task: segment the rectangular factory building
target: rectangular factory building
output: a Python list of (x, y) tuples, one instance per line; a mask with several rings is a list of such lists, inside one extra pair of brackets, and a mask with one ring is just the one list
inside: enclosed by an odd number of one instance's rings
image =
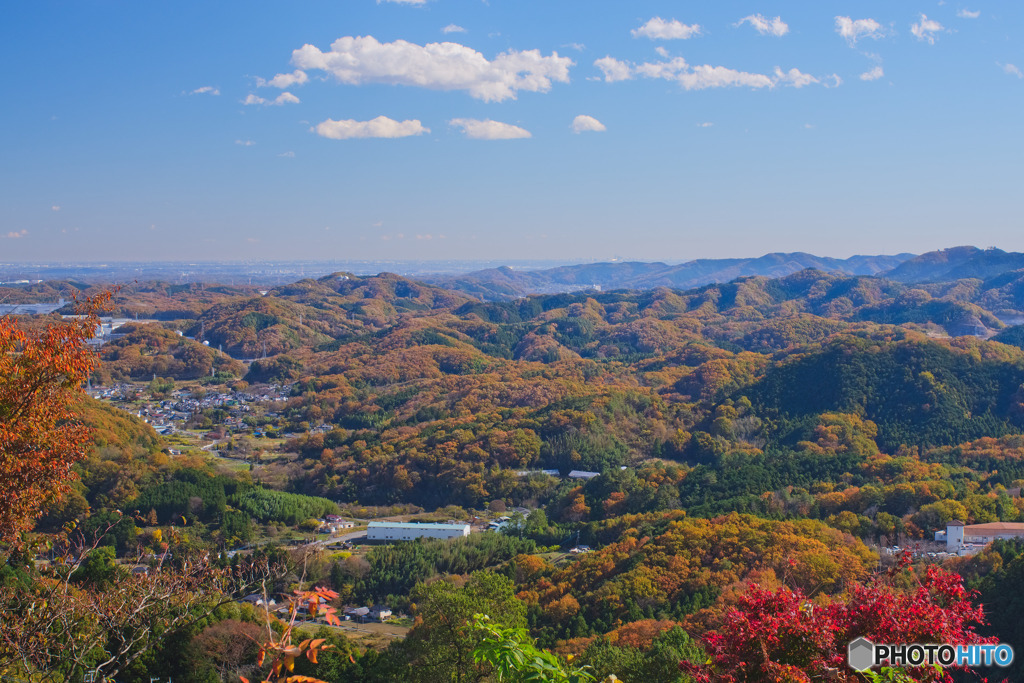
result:
[(450, 524), (446, 523), (408, 523), (386, 522), (370, 522), (367, 531), (367, 541), (408, 541), (423, 537), (443, 539), (447, 539), (468, 536), (470, 532), (470, 525), (463, 523)]

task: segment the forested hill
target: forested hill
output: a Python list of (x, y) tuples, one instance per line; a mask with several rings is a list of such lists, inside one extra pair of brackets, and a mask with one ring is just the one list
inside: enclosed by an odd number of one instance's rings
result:
[[(139, 284), (114, 296), (120, 312), (139, 310), (153, 320), (130, 323), (99, 349), (104, 362), (92, 383), (135, 380), (131, 395), (176, 392), (197, 406), (187, 429), (218, 445), (215, 458), (178, 433), (161, 438), (127, 414), (86, 401), (83, 420), (99, 428), (89, 457), (75, 466), (81, 479), (64, 505), (48, 507), (40, 528), (107, 529), (118, 554), (162, 547), (165, 525), (183, 523), (186, 530), (172, 553), (278, 538), (285, 525), (312, 531), (327, 513), (426, 510), (433, 520), (489, 517), (523, 507), (529, 515), (510, 514), (504, 534), (478, 534), (451, 544), (416, 543), (332, 559), (315, 570), (349, 601), (378, 600), (403, 609), (430, 603), (422, 596), (450, 585), (433, 577), (450, 573), (452, 585), (474, 586), (473, 570), (488, 567), (503, 575), (506, 596), (545, 647), (567, 647), (596, 663), (616, 637), (658, 625), (699, 635), (716, 626), (751, 584), (796, 587), (825, 602), (846, 595), (878, 567), (878, 546), (924, 544), (949, 523), (1024, 522), (1024, 327), (1006, 324), (1024, 316), (1024, 271), (975, 272), (980, 277), (911, 283), (869, 275), (804, 268), (780, 277), (753, 275), (698, 287), (558, 293), (491, 302), (387, 273), (366, 277), (341, 272), (265, 290)], [(977, 251), (933, 259), (941, 265), (1009, 256)], [(383, 662), (406, 663), (397, 644)], [(411, 680), (405, 671), (380, 679), (351, 680)], [(592, 552), (568, 553), (576, 545), (591, 546)]]
[[(318, 433), (299, 435), (287, 445), (294, 460), (280, 470), (296, 491), (365, 504), (482, 505), (491, 500), (548, 502), (552, 516), (565, 521), (604, 517), (615, 512), (666, 508), (685, 500), (698, 511), (749, 510), (753, 498), (783, 485), (858, 472), (865, 456), (916, 447), (923, 453), (983, 438), (1019, 433), (1023, 352), (983, 338), (1007, 327), (984, 306), (1019, 312), (1014, 277), (991, 289), (981, 279), (912, 287), (871, 276), (846, 276), (805, 269), (782, 278), (753, 277), (687, 290), (558, 294), (491, 303), (468, 300), (392, 276), (298, 283), (262, 297), (225, 302), (203, 313), (207, 336), (243, 329), (254, 345), (267, 339), (268, 358), (252, 362), (246, 380), (296, 383), (282, 416), (289, 432), (322, 426)], [(679, 471), (645, 471), (617, 503), (609, 491), (573, 493), (546, 479), (518, 478), (513, 472), (524, 469), (605, 470), (657, 461), (716, 468), (736, 452), (754, 455), (746, 469), (725, 468), (710, 487)], [(319, 329), (317, 337), (303, 337), (307, 328)], [(718, 496), (739, 497), (726, 505)]]
[[(583, 292), (533, 296), (505, 302), (482, 302), (466, 295), (387, 273), (366, 278), (340, 272), (317, 280), (304, 280), (263, 292), (209, 286), (169, 287), (159, 283), (137, 284), (116, 294), (116, 312), (123, 315), (139, 314), (160, 321), (152, 331), (141, 324), (123, 328), (128, 335), (104, 347), (105, 372), (115, 378), (165, 376), (183, 380), (220, 372), (240, 376), (245, 370), (229, 358), (263, 359), (249, 367), (249, 381), (292, 380), (309, 373), (336, 373), (346, 367), (351, 377), (378, 373), (368, 369), (389, 362), (387, 374), (397, 377), (422, 374), (427, 354), (442, 374), (454, 368), (486, 368), (497, 359), (549, 362), (579, 358), (624, 362), (658, 353), (677, 358), (697, 341), (717, 351), (768, 353), (822, 340), (853, 327), (900, 324), (931, 336), (994, 336), (1016, 345), (1020, 336), (1006, 325), (1024, 320), (1024, 271), (1008, 271), (991, 277), (911, 285), (869, 275), (847, 275), (807, 269), (779, 278), (752, 276), (687, 290), (664, 287), (639, 291)], [(333, 366), (324, 361), (341, 357)], [(360, 368), (350, 367), (357, 356)]]
[[(104, 372), (116, 378), (273, 382), (290, 386), (290, 397), (255, 423), (291, 435), (280, 457), (262, 466), (262, 475), (289, 490), (359, 505), (485, 506), (494, 501), (544, 507), (558, 523), (571, 524), (682, 507), (694, 515), (789, 510), (787, 487), (799, 486), (823, 496), (832, 488), (874, 481), (871, 458), (898, 457), (905, 478), (935, 479), (934, 466), (970, 467), (984, 487), (1011, 486), (1024, 475), (1024, 458), (1012, 441), (992, 446), (986, 440), (1011, 439), (1024, 432), (1024, 335), (998, 318), (1024, 314), (1024, 286), (1019, 272), (956, 281), (911, 285), (868, 275), (846, 275), (806, 269), (780, 278), (753, 276), (691, 289), (563, 293), (490, 303), (390, 274), (362, 278), (344, 272), (255, 293), (214, 287), (174, 289), (136, 285), (152, 317), (171, 321), (125, 326), (126, 335), (103, 346)], [(918, 528), (940, 523), (921, 507), (938, 501), (933, 495), (900, 495), (881, 508), (890, 516), (915, 516)], [(821, 502), (819, 517), (871, 509), (884, 493), (839, 504)], [(543, 469), (606, 472), (587, 484), (517, 472)], [(139, 305), (131, 292), (120, 291), (116, 303), (125, 311)], [(802, 493), (800, 509), (820, 504)], [(246, 367), (229, 356), (257, 358)], [(879, 524), (859, 520), (866, 535)]]
[[(125, 336), (102, 347), (106, 373), (114, 378), (170, 377), (181, 382), (210, 377), (293, 385), (292, 396), (279, 412), (280, 431), (300, 434), (288, 444), (289, 457), (265, 468), (295, 491), (363, 504), (482, 505), (493, 499), (550, 501), (559, 519), (602, 517), (618, 507), (582, 504), (549, 482), (516, 478), (516, 469), (602, 470), (660, 460), (705, 466), (734, 451), (770, 454), (812, 443), (822, 448), (864, 454), (955, 447), (971, 440), (1017, 434), (1024, 425), (1019, 388), (1024, 381), (1020, 335), (996, 316), (1024, 315), (1024, 285), (1015, 270), (989, 278), (911, 285), (866, 275), (846, 275), (806, 269), (780, 278), (754, 276), (692, 289), (564, 293), (489, 303), (388, 273), (365, 278), (342, 272), (257, 293), (209, 286), (174, 289), (145, 285), (117, 293), (117, 306), (129, 312), (142, 299), (153, 317), (173, 320), (124, 327)], [(683, 499), (711, 506), (707, 487), (698, 493), (678, 473), (664, 475), (659, 506)], [(762, 482), (821, 477), (821, 471), (793, 471), (804, 461), (790, 458), (784, 474), (758, 465)], [(229, 357), (256, 358), (246, 367)], [(839, 432), (838, 445), (821, 435)], [(1007, 344), (983, 340), (997, 333)], [(749, 481), (738, 487), (757, 495)]]
[(894, 452), (902, 445), (931, 446), (962, 443), (980, 438), (1019, 432), (1024, 426), (1022, 384), (1024, 380), (1024, 357), (1000, 345), (964, 340), (948, 345), (912, 340), (890, 341), (842, 335), (791, 356), (767, 370), (763, 378), (745, 390), (757, 411), (777, 424), (775, 438), (792, 443), (810, 433), (807, 417), (814, 426), (820, 415), (831, 412), (857, 414), (877, 424), (877, 442), (882, 449)]

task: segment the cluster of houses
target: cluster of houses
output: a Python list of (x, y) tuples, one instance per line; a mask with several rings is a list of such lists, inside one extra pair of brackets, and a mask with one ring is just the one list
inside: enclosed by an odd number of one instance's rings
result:
[(247, 413), (250, 404), (268, 402), (284, 402), (291, 392), (291, 385), (268, 385), (257, 389), (251, 389), (247, 391), (210, 392), (199, 398), (193, 397), (189, 392), (182, 390), (175, 390), (171, 396), (175, 400), (174, 409), (181, 412), (196, 413), (209, 408), (223, 408), (228, 409), (237, 408)]
[(126, 383), (118, 383), (107, 387), (98, 387), (94, 388), (90, 387), (90, 395), (95, 399), (113, 401), (123, 401), (132, 400), (142, 395), (141, 390), (136, 386)]
[(342, 612), (344, 619), (354, 621), (361, 623), (376, 622), (383, 622), (392, 616), (392, 610), (386, 606), (382, 605), (375, 605), (371, 607), (356, 607), (345, 608)]
[[(358, 623), (383, 622), (392, 617), (393, 613), (391, 609), (384, 605), (372, 605), (374, 606), (346, 607), (341, 611), (342, 617), (345, 621), (353, 621)], [(250, 604), (264, 609), (278, 617), (286, 620), (290, 618), (290, 602), (286, 596), (279, 596), (282, 598), (280, 602), (274, 598), (260, 593), (254, 593), (242, 598), (241, 602)]]
[(320, 525), (317, 530), (320, 533), (333, 534), (343, 530), (352, 529), (355, 525), (354, 521), (345, 519), (337, 515), (329, 514), (320, 520)]
[(148, 405), (138, 411), (137, 415), (152, 426), (158, 433), (166, 435), (174, 431), (174, 422), (183, 422), (191, 417), (190, 414), (175, 409), (173, 402), (165, 400)]
[[(137, 416), (153, 426), (158, 433), (165, 434), (172, 433), (174, 429), (205, 409), (216, 408), (227, 410), (228, 414), (222, 425), (236, 432), (247, 432), (252, 428), (243, 421), (251, 411), (251, 403), (284, 402), (290, 394), (290, 386), (270, 385), (246, 392), (211, 392), (197, 398), (187, 391), (179, 389), (172, 391), (170, 399), (149, 403), (136, 412)], [(115, 402), (132, 400), (140, 396), (139, 388), (130, 384), (118, 384), (111, 387), (94, 389), (91, 393), (93, 398)], [(255, 430), (254, 435), (261, 436), (260, 430)], [(276, 414), (268, 412), (265, 416), (272, 417)]]

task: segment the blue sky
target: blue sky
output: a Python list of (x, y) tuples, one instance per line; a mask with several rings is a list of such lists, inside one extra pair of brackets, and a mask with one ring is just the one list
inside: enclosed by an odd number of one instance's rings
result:
[(4, 105), (0, 109), (0, 261), (56, 260), (624, 258), (675, 261), (799, 250), (830, 256), (927, 250), (963, 244), (1023, 250), (1024, 2), (624, 2), (507, 0), (160, 2), (6, 2), (0, 27)]

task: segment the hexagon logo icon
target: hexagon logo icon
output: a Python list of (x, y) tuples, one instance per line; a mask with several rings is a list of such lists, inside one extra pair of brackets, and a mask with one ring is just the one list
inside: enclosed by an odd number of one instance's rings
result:
[(857, 671), (863, 671), (869, 669), (874, 663), (874, 644), (862, 636), (848, 644), (848, 663), (851, 668)]

